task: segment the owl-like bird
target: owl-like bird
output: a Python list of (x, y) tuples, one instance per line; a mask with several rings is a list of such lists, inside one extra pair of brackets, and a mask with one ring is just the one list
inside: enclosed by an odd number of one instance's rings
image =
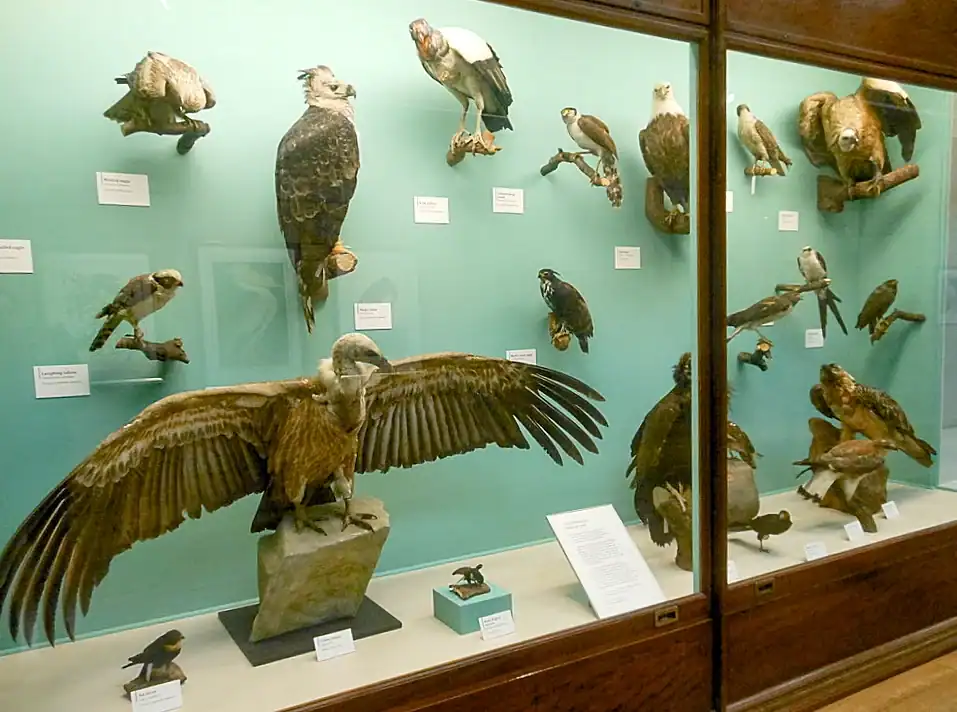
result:
[(304, 82), (306, 110), (284, 135), (278, 146), (275, 167), (275, 188), (279, 224), (289, 255), (298, 277), (298, 288), (307, 330), (311, 334), (315, 323), (315, 305), (328, 297), (328, 280), (345, 274), (334, 269), (329, 263), (330, 256), (349, 252), (342, 244), (340, 232), (356, 189), (360, 163), (359, 148), (353, 107), (349, 99), (356, 96), (354, 87), (338, 79), (329, 67), (320, 65), (300, 72), (299, 79)]
[(148, 682), (152, 679), (152, 671), (157, 668), (163, 668), (168, 665), (180, 654), (185, 637), (179, 630), (173, 629), (160, 636), (145, 647), (143, 651), (129, 658), (127, 664), (121, 667), (125, 669), (137, 665), (142, 665), (139, 676)]
[[(828, 278), (827, 265), (822, 254), (810, 246), (805, 246), (796, 260), (800, 272), (808, 283), (818, 282)], [(837, 305), (841, 300), (827, 285), (815, 291), (818, 302), (819, 318), (823, 336), (826, 338), (827, 332), (827, 316), (828, 308), (832, 311), (845, 336), (848, 332)]]
[(212, 89), (192, 66), (182, 61), (159, 52), (151, 51), (137, 63), (132, 71), (115, 79), (116, 83), (129, 86), (123, 97), (103, 113), (105, 117), (121, 124), (121, 132), (125, 136), (138, 131), (161, 132), (185, 124), (185, 128), (196, 127), (194, 121), (187, 115), (215, 107), (216, 100)]
[(614, 168), (618, 159), (618, 153), (616, 145), (610, 134), (609, 128), (602, 120), (595, 116), (587, 114), (580, 114), (574, 107), (568, 107), (561, 110), (561, 115), (569, 135), (576, 144), (585, 151), (597, 156), (599, 159), (596, 171), (603, 165), (608, 169)]
[(885, 315), (896, 299), (898, 290), (898, 280), (890, 278), (875, 288), (867, 298), (858, 316), (855, 328), (860, 330), (867, 326), (869, 334), (873, 334), (877, 324)]
[(785, 170), (784, 165), (791, 166), (793, 161), (784, 153), (770, 129), (759, 119), (754, 115), (746, 104), (740, 104), (737, 108), (738, 121), (737, 126), (737, 135), (743, 146), (751, 153), (755, 160), (755, 166), (762, 161), (770, 165), (775, 170), (777, 175), (784, 176)]
[(180, 273), (174, 269), (166, 269), (155, 272), (138, 275), (129, 280), (112, 301), (100, 309), (94, 318), (106, 320), (96, 334), (89, 348), (91, 352), (98, 350), (107, 342), (114, 331), (124, 321), (130, 324), (134, 330), (134, 338), (138, 343), (143, 341), (143, 332), (139, 325), (143, 319), (164, 307), (175, 296), (178, 289), (184, 284)]
[(802, 296), (799, 292), (790, 291), (781, 294), (768, 297), (759, 301), (745, 309), (728, 315), (726, 322), (728, 326), (736, 329), (727, 339), (728, 343), (743, 330), (752, 330), (761, 335), (758, 327), (769, 322), (776, 321), (790, 314), (794, 307), (800, 300)]
[(470, 100), (475, 103), (477, 116), (473, 138), (489, 152), (493, 150), (494, 136), (487, 138), (481, 129), (483, 125), (492, 134), (504, 129), (513, 130), (508, 112), (513, 100), (499, 57), (488, 43), (472, 31), (457, 27), (434, 28), (423, 18), (410, 22), (409, 31), (415, 43), (420, 61), (425, 71), (452, 94), (463, 107), (456, 137), (467, 134), (465, 126)]
[(644, 162), (648, 171), (659, 183), (673, 205), (669, 218), (673, 221), (679, 210), (687, 215), (690, 211), (690, 135), (689, 120), (676, 100), (670, 83), (661, 83), (654, 85), (651, 118), (647, 126), (639, 131), (638, 140)]
[(571, 284), (561, 279), (559, 273), (550, 269), (541, 269), (538, 273), (541, 295), (558, 322), (564, 330), (573, 334), (577, 338), (581, 351), (587, 354), (589, 350), (588, 339), (594, 336), (593, 321), (586, 302), (580, 292)]

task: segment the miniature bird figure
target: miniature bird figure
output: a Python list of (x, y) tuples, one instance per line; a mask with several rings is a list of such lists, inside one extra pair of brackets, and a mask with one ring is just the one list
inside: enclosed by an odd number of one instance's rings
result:
[(792, 161), (782, 150), (773, 134), (767, 126), (751, 112), (747, 104), (740, 104), (737, 108), (738, 121), (737, 126), (737, 135), (743, 146), (751, 153), (755, 160), (754, 166), (758, 167), (760, 162), (766, 163), (774, 169), (776, 175), (785, 176), (785, 164), (790, 168)]
[(574, 107), (569, 107), (562, 110), (561, 115), (569, 135), (576, 144), (586, 152), (598, 156), (599, 161), (596, 167), (596, 173), (603, 165), (606, 171), (616, 168), (618, 153), (616, 145), (610, 134), (609, 128), (602, 120), (595, 116), (587, 114), (580, 114)]
[[(810, 246), (805, 246), (797, 259), (798, 268), (802, 275), (809, 284), (828, 280), (828, 272), (826, 263), (822, 254)], [(837, 305), (841, 300), (830, 288), (829, 283), (814, 291), (818, 300), (819, 319), (823, 335), (826, 339), (827, 331), (827, 310), (831, 310), (845, 335), (848, 333), (846, 326)]]
[(757, 328), (762, 325), (779, 320), (790, 314), (796, 304), (801, 300), (802, 296), (801, 292), (789, 291), (778, 295), (767, 297), (759, 301), (743, 310), (727, 315), (727, 326), (735, 328), (734, 332), (728, 337), (727, 343), (744, 330), (753, 330), (762, 338), (769, 342)]
[(667, 220), (671, 224), (677, 219), (679, 211), (687, 215), (690, 211), (690, 131), (689, 120), (675, 98), (672, 85), (668, 83), (659, 83), (654, 86), (651, 116), (647, 126), (639, 131), (638, 137), (641, 153), (649, 174), (654, 177), (672, 204)]
[(587, 355), (589, 351), (588, 339), (594, 336), (594, 325), (586, 301), (577, 289), (569, 283), (561, 279), (559, 273), (549, 269), (541, 269), (538, 273), (541, 295), (553, 314), (559, 326), (559, 332), (563, 330), (572, 334), (577, 338), (581, 351)]
[(185, 638), (179, 630), (174, 629), (165, 633), (146, 646), (143, 651), (129, 658), (129, 662), (121, 668), (123, 669), (138, 665), (142, 666), (138, 677), (147, 682), (152, 681), (154, 671), (164, 670), (180, 653), (182, 649), (182, 644)]
[(176, 269), (164, 269), (156, 272), (142, 274), (130, 279), (113, 300), (98, 311), (94, 318), (106, 320), (97, 333), (88, 350), (93, 352), (105, 345), (116, 328), (125, 321), (134, 328), (133, 340), (141, 343), (145, 337), (139, 323), (148, 316), (161, 309), (175, 296), (178, 289), (184, 285), (181, 274)]
[(887, 439), (852, 439), (839, 442), (825, 453), (817, 457), (809, 457), (793, 462), (794, 465), (805, 467), (797, 474), (798, 478), (807, 471), (827, 468), (839, 474), (858, 475), (865, 474), (873, 471), (882, 465), (889, 451), (901, 449), (894, 441)]
[(480, 563), (474, 567), (464, 566), (460, 567), (453, 571), (453, 575), (462, 577), (462, 579), (466, 584), (473, 585), (482, 585), (485, 581), (484, 576), (480, 571), (484, 565)]
[(764, 548), (764, 541), (768, 539), (773, 535), (779, 535), (784, 533), (790, 529), (792, 524), (791, 516), (787, 510), (782, 510), (777, 513), (763, 515), (753, 518), (746, 526), (746, 528), (754, 531), (757, 535), (760, 550), (765, 552), (768, 550)]
[(878, 323), (885, 315), (896, 299), (898, 291), (898, 280), (890, 278), (875, 288), (867, 298), (858, 316), (855, 328), (861, 331), (866, 325), (869, 334), (873, 335)]

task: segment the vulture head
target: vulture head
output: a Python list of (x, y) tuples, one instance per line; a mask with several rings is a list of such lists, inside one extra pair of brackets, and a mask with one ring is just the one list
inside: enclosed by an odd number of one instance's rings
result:
[(176, 269), (165, 269), (152, 273), (152, 278), (165, 289), (175, 289), (183, 286), (183, 282), (181, 274)]
[(307, 100), (314, 99), (324, 99), (328, 101), (339, 101), (346, 102), (348, 98), (357, 96), (353, 85), (338, 80), (332, 71), (328, 66), (320, 65), (309, 69), (300, 70), (299, 78), (304, 84)]
[(342, 336), (335, 342), (332, 348), (332, 358), (334, 370), (338, 375), (355, 372), (355, 364), (363, 363), (378, 367), (379, 371), (388, 372), (392, 371), (392, 366), (372, 339), (360, 333), (350, 333)]
[(859, 143), (859, 137), (857, 131), (851, 128), (845, 128), (839, 133), (838, 144), (841, 151), (846, 153), (855, 150)]
[(435, 61), (449, 52), (449, 45), (442, 33), (432, 28), (424, 18), (420, 18), (409, 24), (410, 34), (416, 45), (420, 59), (428, 62)]

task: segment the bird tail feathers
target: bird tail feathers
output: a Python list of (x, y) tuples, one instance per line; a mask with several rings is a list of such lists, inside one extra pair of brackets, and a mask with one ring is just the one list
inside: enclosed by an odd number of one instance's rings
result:
[(583, 353), (589, 354), (588, 337), (583, 335), (578, 335), (577, 337), (580, 348)]
[(101, 318), (104, 316), (108, 316), (107, 320), (98, 331), (90, 345), (89, 351), (93, 352), (103, 347), (109, 339), (114, 331), (122, 322), (122, 317), (116, 314), (112, 314), (106, 311), (107, 307), (99, 313), (97, 318)]
[(506, 115), (487, 112), (482, 114), (483, 122), (487, 130), (494, 133), (504, 129), (513, 130), (513, 127), (509, 119)]
[(917, 437), (906, 436), (900, 443), (900, 449), (910, 457), (925, 467), (931, 467), (933, 463), (933, 455), (937, 454), (935, 448), (927, 442)]

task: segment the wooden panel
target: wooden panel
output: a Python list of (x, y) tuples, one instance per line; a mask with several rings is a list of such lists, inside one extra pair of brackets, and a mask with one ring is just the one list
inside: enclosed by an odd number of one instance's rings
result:
[(809, 47), (842, 55), (957, 77), (957, 2), (937, 0), (798, 0), (727, 0), (728, 30), (738, 33), (751, 34), (794, 45)]
[(706, 0), (589, 0), (595, 2), (621, 7), (631, 10), (655, 14), (707, 24)]

